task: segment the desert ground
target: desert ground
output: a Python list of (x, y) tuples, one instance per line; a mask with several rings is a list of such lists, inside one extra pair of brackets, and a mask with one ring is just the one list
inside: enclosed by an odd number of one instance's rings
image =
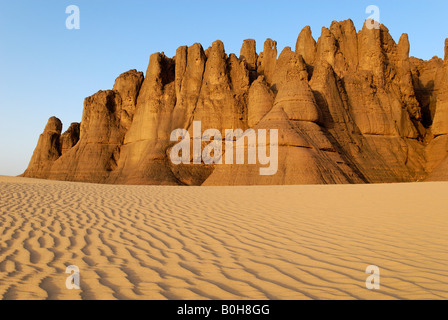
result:
[[(0, 298), (9, 299), (448, 299), (448, 183), (413, 183), (407, 184), (241, 187), (179, 187), (102, 185), (8, 177), (0, 177)], [(380, 290), (368, 290), (365, 283), (368, 276), (365, 272), (367, 265), (377, 265), (380, 269)], [(66, 268), (69, 264), (79, 266), (81, 282), (79, 290), (66, 288)]]

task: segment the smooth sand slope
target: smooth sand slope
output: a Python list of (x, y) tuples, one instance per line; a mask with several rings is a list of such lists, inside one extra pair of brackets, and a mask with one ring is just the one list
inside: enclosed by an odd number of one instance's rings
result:
[[(19, 178), (0, 177), (0, 297), (4, 299), (372, 299), (394, 299), (423, 298), (448, 299), (448, 183), (424, 183), (393, 185), (299, 186), (253, 187), (193, 187), (117, 186), (59, 182)], [(378, 265), (381, 271), (381, 289), (376, 291), (366, 290), (367, 265)], [(81, 290), (68, 290), (65, 286), (67, 265), (79, 266), (81, 278)]]

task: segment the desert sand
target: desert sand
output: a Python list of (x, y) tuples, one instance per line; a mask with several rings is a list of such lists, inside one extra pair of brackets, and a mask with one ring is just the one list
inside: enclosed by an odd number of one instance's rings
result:
[[(448, 183), (438, 182), (399, 184), (364, 185), (219, 187), (143, 186), (102, 185), (6, 177), (0, 177), (0, 298), (7, 299), (448, 299), (448, 222), (447, 203)], [(365, 284), (368, 275), (364, 271), (369, 264), (380, 267), (380, 290), (367, 290)], [(65, 284), (69, 264), (80, 268), (81, 290), (68, 290)]]

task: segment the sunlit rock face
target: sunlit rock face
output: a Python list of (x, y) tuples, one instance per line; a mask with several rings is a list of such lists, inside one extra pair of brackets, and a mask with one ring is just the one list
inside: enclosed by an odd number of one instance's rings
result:
[[(448, 41), (445, 42), (445, 60), (436, 57), (426, 62), (409, 56), (410, 45), (407, 34), (403, 34), (397, 44), (383, 24), (377, 29), (367, 29), (368, 20), (360, 32), (356, 30), (351, 19), (322, 28), (321, 38), (315, 40), (308, 26), (299, 33), (294, 51), (287, 46), (279, 53), (275, 40), (267, 39), (262, 53), (257, 53), (255, 40), (249, 39), (243, 42), (239, 56), (226, 53), (223, 42), (217, 40), (206, 50), (199, 44), (179, 47), (174, 57), (170, 58), (161, 53), (151, 54), (146, 74), (133, 70), (124, 73), (117, 78), (112, 90), (101, 91), (85, 99), (82, 121), (72, 125), (62, 134), (62, 124), (56, 117), (51, 117), (41, 136), (24, 176), (49, 179), (118, 184), (199, 185), (333, 184), (346, 183), (383, 183), (431, 180), (448, 180), (448, 86)], [(272, 175), (259, 175), (261, 164), (172, 164), (169, 153), (177, 142), (170, 139), (173, 129), (185, 129), (193, 137), (193, 121), (200, 121), (202, 130), (215, 129), (221, 132), (228, 129), (278, 130), (278, 171)]]

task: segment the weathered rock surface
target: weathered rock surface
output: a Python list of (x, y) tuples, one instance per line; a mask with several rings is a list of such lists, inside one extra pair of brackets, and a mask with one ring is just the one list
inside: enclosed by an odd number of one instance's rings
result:
[[(239, 58), (234, 54), (227, 55), (222, 41), (216, 41), (205, 52), (200, 44), (179, 47), (174, 58), (168, 58), (162, 52), (151, 55), (146, 75), (135, 70), (125, 72), (117, 78), (112, 90), (100, 91), (85, 100), (81, 124), (74, 123), (61, 136), (62, 124), (57, 118), (51, 117), (41, 136), (24, 176), (50, 179), (119, 184), (218, 185), (307, 184), (405, 182), (427, 180), (448, 180), (448, 48), (448, 38), (445, 42), (445, 60), (435, 57), (427, 62), (409, 56), (410, 46), (408, 35), (403, 34), (397, 44), (385, 26), (375, 29), (367, 28), (368, 21), (358, 33), (350, 19), (322, 29), (322, 35), (316, 42), (309, 27), (304, 27), (298, 37), (294, 52), (287, 46), (278, 57), (277, 42), (270, 39), (265, 41), (263, 52), (257, 54), (255, 40), (243, 40)], [(202, 130), (216, 129), (223, 133), (225, 129), (278, 130), (278, 169), (276, 175), (259, 175), (260, 164), (173, 164), (168, 156), (175, 143), (169, 140), (174, 129), (187, 129), (193, 146), (193, 121), (201, 121)]]
[(423, 88), (427, 88), (426, 94), (429, 95), (430, 113), (432, 125), (429, 129), (430, 136), (427, 140), (429, 144), (426, 149), (427, 167), (427, 172), (430, 173), (427, 179), (433, 181), (444, 180), (448, 180), (448, 149), (448, 58), (448, 38), (445, 42), (445, 59), (444, 63), (438, 59), (433, 59), (428, 62), (422, 62), (420, 66), (428, 74), (426, 79), (427, 83), (423, 84)]
[(309, 26), (305, 26), (307, 27), (303, 28), (298, 37), (296, 44), (295, 51), (296, 53), (301, 55), (307, 64), (312, 65), (314, 61), (316, 53), (316, 42), (312, 36), (311, 28)]
[(27, 177), (47, 178), (53, 164), (61, 155), (61, 144), (60, 140), (62, 128), (62, 123), (57, 117), (51, 117), (48, 121), (43, 132), (40, 136), (36, 147), (34, 151), (28, 167), (22, 176)]
[(79, 140), (80, 134), (80, 124), (78, 123), (72, 123), (65, 133), (61, 135), (60, 139), (61, 149), (61, 155), (68, 151), (69, 150), (76, 145)]

